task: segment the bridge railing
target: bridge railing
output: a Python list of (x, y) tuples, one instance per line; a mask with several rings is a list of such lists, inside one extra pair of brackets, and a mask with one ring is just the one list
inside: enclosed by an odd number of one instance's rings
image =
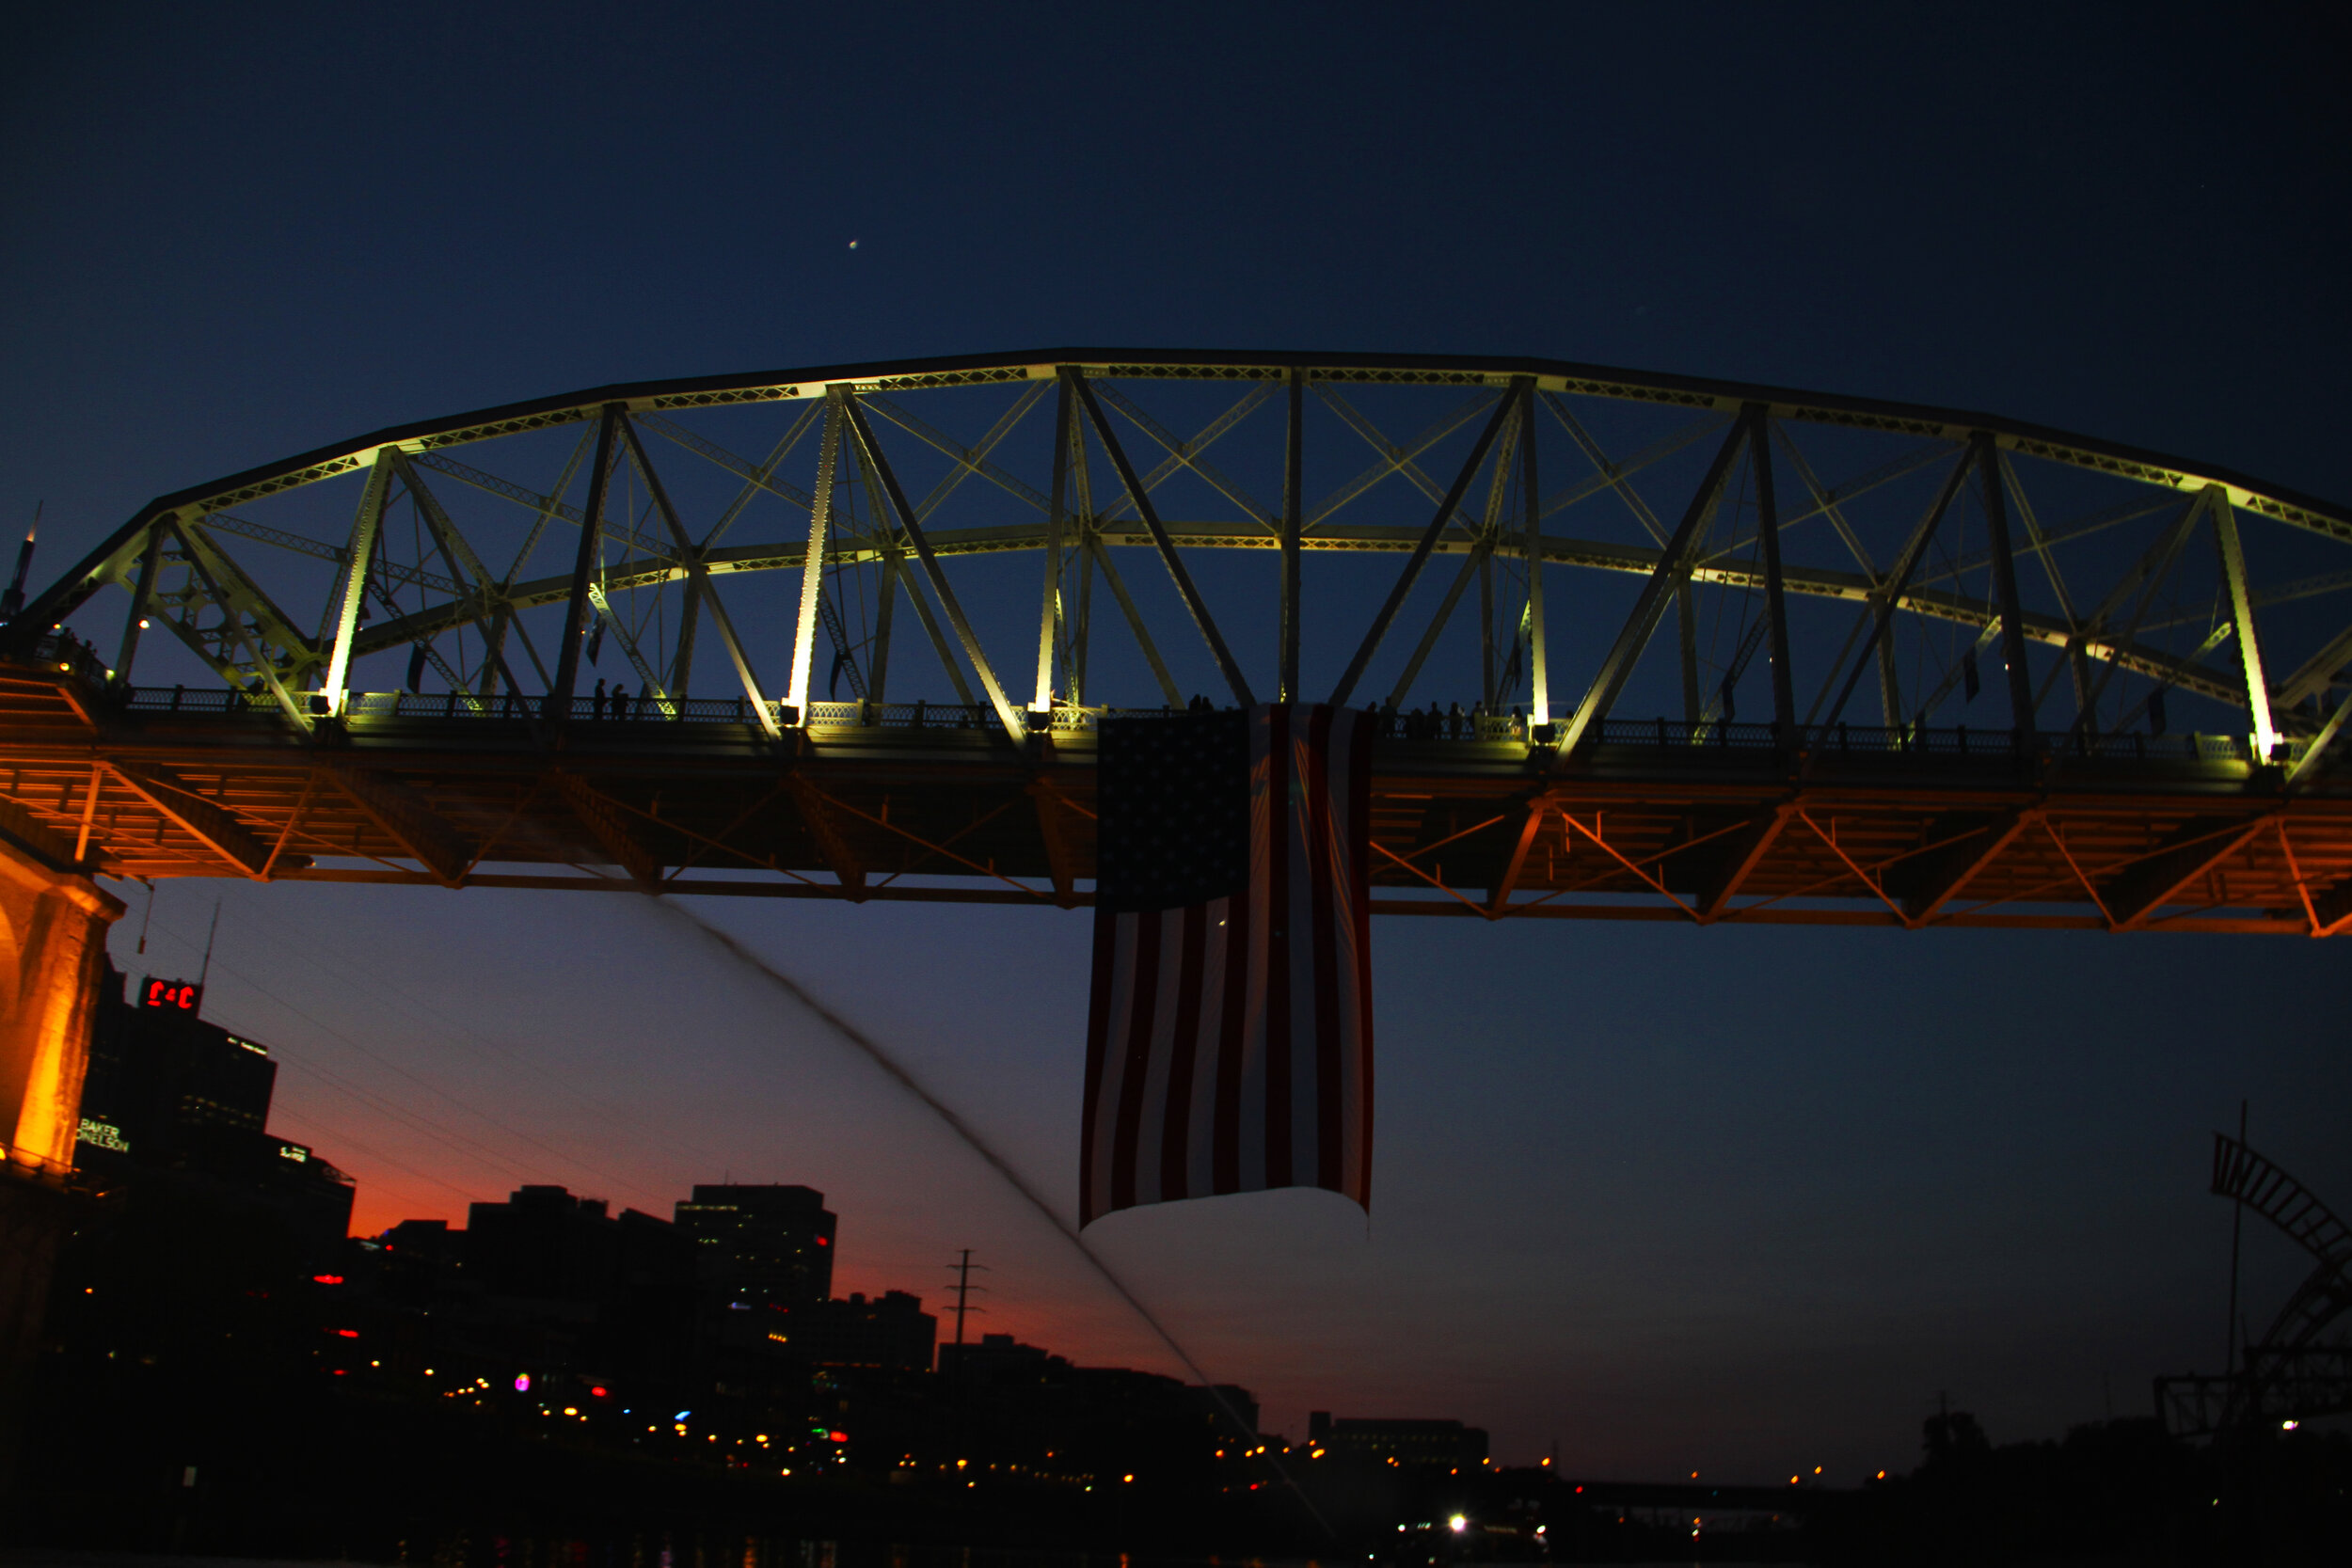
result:
[[(2007, 729), (1840, 723), (1800, 727), (1801, 749), (1817, 752), (1994, 759), (2016, 755), (2021, 740)], [(2249, 737), (2232, 734), (2124, 734), (2095, 736), (2082, 731), (2042, 731), (2027, 740), (2037, 757), (2221, 763), (2253, 761)], [(1599, 745), (1668, 750), (1707, 749), (1769, 753), (1783, 746), (1778, 725), (1758, 722), (1611, 718), (1595, 726)], [(994, 709), (980, 704), (811, 702), (805, 718), (812, 728), (997, 732)], [(346, 719), (528, 720), (541, 716), (544, 698), (508, 693), (482, 699), (463, 692), (389, 691), (349, 693), (344, 710)], [(746, 698), (630, 697), (623, 704), (591, 695), (572, 699), (574, 722), (747, 724), (755, 718)], [(1532, 738), (1523, 716), (1431, 711), (1379, 714), (1377, 733), (1385, 739), (1420, 743), (1523, 741)], [(275, 714), (272, 700), (230, 688), (120, 688), (118, 700), (136, 713)], [(1179, 708), (1093, 708), (1060, 705), (1052, 712), (1053, 734), (1093, 733), (1104, 718), (1174, 718), (1186, 711)], [(42, 649), (67, 668), (92, 667), (86, 673), (104, 677), (87, 646), (59, 644)], [(2310, 742), (2300, 738), (2281, 742), (2272, 761), (2296, 761)], [(771, 701), (770, 714), (787, 728), (799, 716)], [(1539, 727), (1533, 738), (1548, 741), (1551, 735)]]

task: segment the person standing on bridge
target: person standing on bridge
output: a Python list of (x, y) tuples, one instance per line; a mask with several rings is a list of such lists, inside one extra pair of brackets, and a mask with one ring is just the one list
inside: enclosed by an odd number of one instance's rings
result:
[(593, 705), (592, 712), (596, 720), (602, 721), (607, 715), (607, 686), (604, 679), (599, 678), (595, 685), (592, 701)]

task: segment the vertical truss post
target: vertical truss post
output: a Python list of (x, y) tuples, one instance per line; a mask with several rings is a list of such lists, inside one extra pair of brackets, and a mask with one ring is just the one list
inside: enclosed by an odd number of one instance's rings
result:
[(1410, 556), (1329, 700), (1336, 707), (1345, 705), (1418, 578), (1439, 537), (1457, 508), (1510, 412), (1509, 397), (1499, 398), (1495, 410)]
[(870, 700), (878, 707), (886, 703), (886, 684), (902, 556), (895, 545), (885, 544), (882, 548), (879, 573), (877, 615), (868, 660)]
[(620, 404), (607, 404), (599, 411), (599, 424), (578, 552), (567, 598), (564, 627), (557, 655), (557, 669), (543, 705), (543, 719), (551, 725), (562, 727), (568, 719), (577, 683), (582, 633), (590, 605), (587, 592), (597, 558), (602, 533), (604, 509), (611, 478), (617, 425), (623, 411)]
[(1067, 373), (1058, 372), (1051, 486), (1045, 542), (1045, 558), (1035, 689), (1030, 710), (1050, 716), (1053, 701), (1054, 658), (1062, 619), (1060, 612), (1063, 537), (1069, 473), (1070, 441), (1075, 411)]
[(1682, 580), (1703, 522), (1711, 516), (1714, 500), (1721, 490), (1732, 462), (1750, 431), (1736, 420), (1701, 483), (1675, 533), (1669, 538), (1652, 575), (1561, 737), (1554, 765), (1565, 764), (1592, 727), (1608, 715), (1663, 612), (1668, 594)]
[(1749, 405), (1750, 447), (1758, 509), (1757, 535), (1764, 564), (1768, 646), (1773, 701), (1774, 724), (1781, 746), (1793, 745), (1796, 723), (1777, 508), (1771, 466), (1768, 407), (1759, 404)]
[(1543, 556), (1540, 528), (1541, 513), (1536, 450), (1536, 395), (1533, 377), (1525, 379), (1520, 397), (1521, 418), (1520, 437), (1524, 523), (1522, 553), (1527, 580), (1527, 630), (1531, 680), (1530, 736), (1535, 727), (1549, 724), (1547, 651), (1543, 591)]
[(1902, 705), (1893, 636), (1878, 637), (1875, 645), (1883, 722), (1890, 728), (1901, 722)]
[(159, 569), (163, 534), (161, 529), (151, 529), (148, 541), (142, 555), (112, 681), (117, 688), (128, 685), (144, 619), (148, 616), (156, 575)]
[(924, 574), (1009, 738), (1018, 746), (1025, 740), (1026, 731), (1019, 712), (1011, 707), (904, 493), (878, 445), (852, 391), (845, 389), (840, 393), (849, 427), (863, 456), (881, 482), (887, 506), (895, 513), (914, 550)]
[(1990, 432), (1979, 432), (1971, 438), (1981, 484), (1995, 591), (2003, 622), (2003, 651), (2012, 714), (2012, 727), (2021, 746), (2035, 729), (2035, 704), (2026, 659), (2027, 647), (1997, 451)]
[(330, 711), (340, 716), (345, 705), (348, 672), (357, 625), (376, 543), (389, 498), (390, 466), (380, 456), (371, 467), (350, 536), (339, 604), (335, 607), (333, 648), (324, 685)]
[(2239, 534), (2233, 507), (2224, 487), (2213, 483), (2206, 487), (2223, 574), (2230, 599), (2249, 710), (2253, 724), (2252, 738), (2257, 762), (2267, 759), (2278, 738), (2272, 717)]
[(1164, 565), (1235, 700), (1244, 707), (1254, 706), (1254, 695), (1176, 549), (1144, 485), (1132, 466), (1087, 381), (1073, 371), (1065, 371), (1134, 507), (1155, 545)]
[(1704, 711), (1698, 671), (1694, 597), (1686, 560), (1685, 568), (1675, 584), (1674, 591), (1681, 682), (1687, 737), (1695, 739), (1697, 726)]
[(1092, 590), (1098, 532), (1082, 428), (1073, 415), (1068, 444), (1079, 580), (1076, 597), (1076, 615), (1066, 655), (1073, 704), (1084, 705), (1087, 700)]
[(819, 436), (818, 459), (787, 700), (805, 727), (818, 610), (824, 590), (824, 561), (830, 541), (837, 456), (840, 445), (839, 404), (829, 392)]
[(1480, 554), (1476, 564), (1481, 600), (1480, 619), (1482, 667), (1481, 706), (1489, 714), (1499, 706), (1497, 655), (1495, 634), (1493, 554), (1488, 550)]
[(1280, 598), (1279, 634), (1278, 702), (1288, 703), (1298, 701), (1301, 583), (1300, 538), (1302, 526), (1304, 370), (1295, 367), (1288, 373), (1286, 456), (1281, 532)]

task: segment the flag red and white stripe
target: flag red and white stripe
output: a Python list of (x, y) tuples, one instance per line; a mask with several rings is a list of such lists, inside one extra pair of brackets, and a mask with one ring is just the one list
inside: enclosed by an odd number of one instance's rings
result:
[(1289, 1186), (1326, 1187), (1369, 1208), (1373, 1118), (1373, 1034), (1369, 958), (1368, 839), (1370, 716), (1352, 710), (1281, 705), (1249, 710), (1248, 886), (1187, 907), (1133, 912), (1097, 907), (1083, 1130), (1081, 1224), (1134, 1205)]

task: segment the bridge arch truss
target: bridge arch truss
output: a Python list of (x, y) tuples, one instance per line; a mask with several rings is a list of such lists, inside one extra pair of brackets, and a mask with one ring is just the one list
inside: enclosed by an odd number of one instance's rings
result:
[(140, 876), (229, 875), (1084, 903), (1091, 856), (1091, 733), (1104, 712), (1287, 699), (1382, 706), (1375, 896), (1384, 911), (1467, 915), (2335, 932), (2352, 916), (2352, 796), (2328, 766), (2352, 702), (2352, 513), (2220, 468), (1978, 414), (1540, 360), (1070, 350), (612, 387), (384, 431), (156, 499), (30, 603), (0, 637), (11, 662), (0, 741), (19, 835), (66, 863)]

